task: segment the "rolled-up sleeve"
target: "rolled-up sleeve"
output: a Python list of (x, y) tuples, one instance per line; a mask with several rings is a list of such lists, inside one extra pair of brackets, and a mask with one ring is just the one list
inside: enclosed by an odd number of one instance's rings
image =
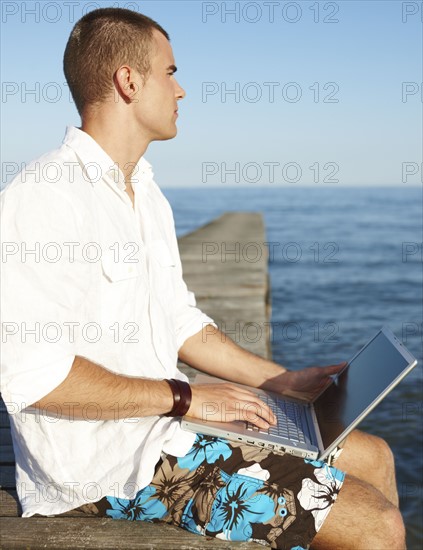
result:
[(64, 380), (70, 371), (75, 355), (75, 328), (82, 318), (91, 282), (92, 265), (83, 258), (82, 225), (76, 207), (69, 202), (62, 193), (43, 183), (30, 185), (17, 185), (3, 192), (1, 208), (2, 212), (1, 232), (2, 246), (1, 271), (2, 333), (1, 374), (1, 388), (2, 396), (10, 412), (17, 412), (48, 394)]
[(173, 216), (170, 206), (168, 204), (169, 228), (169, 243), (175, 266), (175, 278), (174, 285), (175, 291), (176, 329), (176, 338), (178, 351), (187, 339), (201, 331), (207, 325), (211, 325), (218, 328), (213, 319), (199, 309), (196, 305), (195, 293), (189, 290), (183, 278), (183, 270), (180, 257)]
[(205, 326), (210, 324), (217, 328), (217, 326), (211, 318), (196, 307), (196, 302), (194, 293), (188, 290), (182, 279), (183, 284), (182, 284), (180, 289), (178, 298), (176, 324), (176, 334), (178, 351), (187, 339), (201, 331)]

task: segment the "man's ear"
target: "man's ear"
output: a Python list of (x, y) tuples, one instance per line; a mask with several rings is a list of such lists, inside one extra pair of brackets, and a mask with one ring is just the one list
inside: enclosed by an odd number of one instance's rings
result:
[(143, 84), (142, 76), (137, 71), (126, 65), (121, 67), (114, 73), (114, 79), (115, 89), (118, 95), (127, 103), (131, 103), (137, 101), (138, 95)]

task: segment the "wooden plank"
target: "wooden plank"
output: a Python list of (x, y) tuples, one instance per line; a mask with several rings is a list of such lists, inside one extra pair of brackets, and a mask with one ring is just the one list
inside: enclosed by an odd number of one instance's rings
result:
[(0, 445), (3, 446), (8, 446), (12, 444), (12, 438), (9, 427), (4, 427), (0, 428)]
[[(0, 491), (0, 517), (17, 517), (21, 515), (22, 511), (18, 500), (17, 493), (15, 489), (4, 489)], [(95, 518), (95, 516), (88, 515), (81, 511), (75, 510), (70, 511), (60, 515), (60, 517), (79, 517), (87, 519)]]
[[(270, 316), (270, 300), (268, 266), (268, 252), (265, 244), (266, 238), (262, 215), (255, 213), (234, 213), (227, 213), (206, 225), (178, 240), (185, 280), (189, 289), (195, 293), (198, 307), (211, 316), (220, 328), (232, 331), (231, 337), (241, 346), (256, 354), (267, 357), (271, 356), (269, 328), (267, 324)], [(245, 331), (245, 326), (248, 322), (262, 334), (256, 340), (252, 332)]]
[(18, 517), (21, 513), (21, 509), (18, 500), (17, 494), (15, 489), (0, 489), (0, 517)]
[(4, 405), (3, 401), (0, 396), (1, 402), (0, 400), (1, 405), (0, 412), (0, 427), (9, 427), (10, 425), (9, 416), (7, 411)]
[(0, 463), (1, 465), (8, 464), (14, 464), (15, 460), (14, 452), (13, 450), (13, 446), (11, 445), (6, 445), (4, 446), (0, 446)]
[(15, 488), (15, 465), (5, 465), (1, 464), (0, 473), (0, 487), (9, 489), (10, 488)]
[(57, 517), (53, 519), (40, 517), (22, 518), (0, 518), (1, 547), (9, 550), (22, 549), (59, 548), (69, 550), (100, 548), (104, 550), (113, 550), (118, 549), (127, 550), (133, 548), (139, 549), (196, 550), (204, 550), (209, 548), (215, 550), (222, 550), (230, 548), (236, 550), (250, 550), (264, 548), (256, 543), (233, 543), (201, 536), (187, 532), (177, 527), (166, 525), (124, 520), (120, 521), (106, 518), (96, 518), (88, 520), (84, 518), (69, 518)]

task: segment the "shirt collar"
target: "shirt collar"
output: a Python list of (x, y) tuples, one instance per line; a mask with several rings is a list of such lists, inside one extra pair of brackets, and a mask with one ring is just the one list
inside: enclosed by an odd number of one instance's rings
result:
[[(119, 189), (125, 190), (126, 186), (122, 172), (111, 158), (89, 134), (75, 127), (71, 126), (67, 128), (63, 143), (68, 146), (74, 151), (81, 163), (84, 172), (84, 176), (90, 181), (93, 186), (105, 176), (109, 177)], [(152, 167), (150, 163), (141, 157), (137, 164), (137, 169), (135, 173), (141, 176), (153, 176)]]

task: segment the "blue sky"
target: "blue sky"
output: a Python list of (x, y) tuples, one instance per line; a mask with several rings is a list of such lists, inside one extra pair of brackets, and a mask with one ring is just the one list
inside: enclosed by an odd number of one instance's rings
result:
[(229, 1), (96, 1), (55, 1), (17, 2), (3, 0), (2, 5), (2, 181), (8, 180), (16, 167), (59, 145), (67, 125), (79, 125), (80, 121), (67, 89), (62, 69), (63, 50), (73, 25), (85, 12), (100, 6), (117, 6), (135, 9), (155, 19), (169, 32), (178, 68), (178, 79), (188, 95), (180, 104), (177, 139), (152, 144), (145, 155), (152, 164), (160, 186), (299, 185), (422, 185), (422, 2), (384, 1)]

